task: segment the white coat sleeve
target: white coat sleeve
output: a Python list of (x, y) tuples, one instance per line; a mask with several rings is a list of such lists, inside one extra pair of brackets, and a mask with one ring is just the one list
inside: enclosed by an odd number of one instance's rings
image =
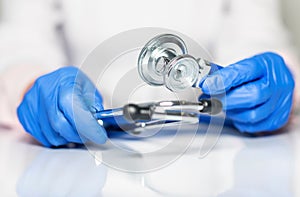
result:
[(300, 66), (298, 57), (294, 46), (288, 31), (285, 27), (282, 21), (280, 5), (279, 0), (228, 0), (226, 7), (225, 5), (223, 26), (221, 28), (215, 49), (216, 53), (215, 57), (217, 62), (222, 65), (227, 65), (244, 58), (252, 56), (256, 54), (268, 51), (272, 51), (282, 55), (293, 74), (296, 84), (294, 98), (295, 108), (299, 108), (300, 98)]
[(41, 75), (61, 66), (65, 63), (65, 59), (63, 51), (56, 34), (56, 28), (60, 21), (60, 18), (55, 9), (55, 2), (51, 0), (25, 0), (4, 0), (2, 7), (2, 18), (0, 22), (0, 103), (0, 126), (11, 127), (17, 126), (18, 122), (16, 114), (16, 109), (21, 100), (25, 90), (34, 79)]

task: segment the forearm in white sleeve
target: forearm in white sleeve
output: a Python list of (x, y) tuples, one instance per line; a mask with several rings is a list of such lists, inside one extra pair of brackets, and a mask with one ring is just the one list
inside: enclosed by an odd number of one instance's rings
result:
[(224, 21), (217, 42), (215, 49), (216, 53), (216, 61), (222, 65), (227, 65), (243, 58), (252, 56), (256, 54), (268, 51), (272, 51), (282, 55), (293, 74), (296, 84), (294, 96), (294, 103), (295, 108), (299, 108), (300, 98), (300, 63), (297, 54), (290, 37), (289, 33), (284, 26), (281, 19), (280, 2), (277, 0), (230, 0), (228, 5), (229, 11), (224, 16)]
[(13, 127), (18, 125), (16, 113), (16, 109), (21, 100), (25, 90), (36, 78), (65, 64), (65, 59), (63, 51), (59, 45), (55, 30), (55, 26), (59, 22), (59, 18), (53, 12), (53, 2), (50, 0), (43, 1), (33, 0), (23, 1), (11, 0), (4, 3), (4, 17), (0, 24), (0, 105), (0, 126)]

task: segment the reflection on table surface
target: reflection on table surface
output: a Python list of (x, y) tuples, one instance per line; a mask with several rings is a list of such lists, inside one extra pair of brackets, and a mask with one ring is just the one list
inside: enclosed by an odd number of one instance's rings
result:
[[(1, 155), (0, 174), (1, 196), (114, 196), (118, 195), (131, 196), (141, 195), (148, 196), (162, 196), (169, 195), (184, 196), (188, 195), (209, 196), (299, 196), (300, 166), (300, 135), (298, 131), (300, 127), (299, 117), (298, 116), (284, 133), (265, 137), (247, 137), (227, 128), (222, 134), (210, 152), (204, 156), (199, 157), (199, 146), (203, 141), (205, 137), (204, 133), (198, 133), (186, 151), (179, 157), (162, 168), (144, 173), (132, 173), (117, 170), (105, 162), (101, 162), (97, 157), (108, 157), (121, 162), (126, 160), (125, 156), (111, 152), (109, 147), (97, 149), (96, 154), (91, 150), (87, 150), (83, 147), (79, 148), (68, 148), (52, 149), (44, 148), (32, 142), (31, 138), (19, 131), (0, 130), (0, 151)], [(168, 136), (151, 138), (139, 141), (126, 138), (122, 138), (122, 134), (116, 134), (111, 138), (114, 145), (125, 147), (131, 150), (137, 149), (150, 151), (161, 146), (163, 142), (168, 140)], [(136, 162), (129, 165), (146, 165), (142, 162)], [(142, 153), (138, 158), (142, 160), (144, 156)], [(157, 155), (157, 157), (165, 157), (165, 155)], [(178, 139), (187, 137), (183, 135)], [(126, 157), (131, 157), (129, 153)]]

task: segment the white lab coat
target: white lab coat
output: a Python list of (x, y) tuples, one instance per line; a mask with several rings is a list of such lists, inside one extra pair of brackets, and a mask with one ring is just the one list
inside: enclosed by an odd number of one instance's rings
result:
[(289, 36), (281, 22), (279, 4), (278, 0), (188, 0), (184, 1), (164, 0), (153, 0), (149, 1), (133, 0), (122, 1), (118, 0), (42, 0), (4, 0), (2, 6), (2, 20), (0, 24), (0, 61), (1, 79), (0, 112), (0, 123), (8, 125), (16, 125), (15, 111), (25, 88), (35, 77), (59, 67), (67, 65), (79, 65), (92, 49), (104, 40), (116, 34), (126, 30), (142, 27), (161, 27), (171, 29), (185, 34), (198, 42), (212, 54), (214, 62), (224, 66), (240, 59), (265, 51), (276, 51), (284, 56), (294, 72), (294, 76), (300, 73), (296, 71), (298, 64)]

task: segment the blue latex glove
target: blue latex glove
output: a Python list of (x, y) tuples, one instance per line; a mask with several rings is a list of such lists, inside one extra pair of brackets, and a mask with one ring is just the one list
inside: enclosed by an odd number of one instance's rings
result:
[(224, 105), (224, 109), (226, 112), (226, 117), (232, 120), (234, 125), (239, 131), (252, 133), (264, 131), (272, 131), (280, 128), (286, 124), (291, 110), (294, 87), (294, 81), (291, 73), (287, 67), (282, 57), (276, 54), (268, 52), (241, 61), (219, 70), (204, 78), (200, 84), (202, 90), (205, 95), (215, 95), (220, 98)]
[(104, 128), (98, 124), (92, 113), (103, 109), (101, 96), (87, 76), (76, 67), (65, 67), (38, 78), (31, 89), (26, 93), (17, 111), (18, 117), (25, 130), (29, 133), (45, 146), (58, 146), (66, 144), (70, 142), (78, 143), (82, 143), (86, 141), (91, 141), (98, 144), (101, 144), (105, 142), (108, 137)]

